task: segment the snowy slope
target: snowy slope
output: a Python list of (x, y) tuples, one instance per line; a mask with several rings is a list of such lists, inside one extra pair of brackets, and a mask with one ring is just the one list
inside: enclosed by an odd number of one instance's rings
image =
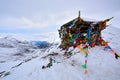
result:
[[(28, 52), (27, 54), (32, 53), (31, 54), (31, 58), (27, 58), (27, 60), (24, 58), (20, 58), (22, 59), (17, 58), (15, 58), (19, 60), (14, 60), (14, 57), (11, 58), (13, 59), (6, 60), (7, 58), (2, 58), (5, 56), (3, 55), (12, 54), (16, 52), (15, 47), (13, 48), (0, 48), (0, 60), (1, 60), (5, 60), (3, 62), (1, 61), (0, 64), (0, 72), (4, 71), (9, 72), (10, 70), (10, 75), (3, 77), (0, 78), (2, 80), (120, 80), (120, 59), (118, 60), (115, 59), (113, 54), (112, 54), (108, 51), (104, 51), (102, 47), (98, 46), (95, 47), (89, 50), (88, 63), (88, 68), (89, 72), (86, 76), (81, 66), (84, 62), (84, 55), (83, 53), (79, 53), (75, 55), (68, 59), (63, 59), (65, 58), (61, 56), (57, 56), (55, 59), (61, 63), (54, 63), (52, 67), (50, 68), (45, 69), (41, 69), (42, 66), (47, 64), (48, 63), (48, 59), (42, 59), (43, 56), (49, 54), (49, 52), (55, 51), (60, 53), (62, 54), (63, 52), (56, 48), (59, 45), (54, 45), (46, 49), (43, 50), (39, 49), (34, 49), (34, 51), (32, 52)], [(102, 33), (103, 38), (107, 41), (108, 41), (110, 45), (115, 51), (119, 53), (120, 51), (120, 42), (119, 44), (120, 38), (119, 31), (120, 29), (115, 28), (110, 26), (111, 27), (106, 28)], [(59, 41), (59, 39), (54, 39), (56, 38), (52, 39), (51, 40)], [(48, 38), (45, 39), (48, 40), (50, 40), (49, 37)], [(35, 58), (35, 53), (38, 56), (36, 57)], [(45, 40), (44, 37), (43, 36), (43, 40)], [(21, 65), (17, 66), (15, 66), (19, 64)], [(25, 55), (27, 56), (29, 55)], [(42, 38), (41, 39), (42, 41)]]

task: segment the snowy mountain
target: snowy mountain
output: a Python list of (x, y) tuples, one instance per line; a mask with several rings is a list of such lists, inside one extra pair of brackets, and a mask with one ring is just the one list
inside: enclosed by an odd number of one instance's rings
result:
[[(56, 33), (45, 33), (47, 34), (34, 35), (28, 36), (30, 35), (21, 35), (17, 36), (16, 34), (11, 34), (11, 36), (6, 36), (9, 34), (0, 34), (1, 35), (0, 42), (0, 79), (3, 80), (120, 80), (120, 70), (119, 72), (120, 66), (120, 59), (117, 60), (113, 57), (115, 56), (108, 51), (105, 51), (102, 46), (97, 46), (93, 48), (89, 49), (88, 64), (88, 70), (89, 70), (88, 74), (85, 75), (82, 67), (81, 66), (84, 62), (84, 55), (83, 53), (79, 53), (69, 58), (68, 59), (63, 57), (62, 55), (64, 52), (57, 48), (60, 42), (58, 37), (58, 33), (56, 36)], [(108, 41), (110, 46), (118, 53), (120, 53), (120, 45), (119, 40), (120, 42), (120, 37), (119, 33), (120, 29), (115, 28), (111, 26), (109, 26), (103, 31), (102, 32), (102, 37), (107, 41)], [(54, 51), (60, 53), (61, 55), (55, 57), (55, 60), (57, 61), (54, 62), (52, 67), (44, 69), (42, 69), (42, 66), (47, 64), (49, 62), (48, 58), (41, 58), (48, 54)], [(35, 44), (36, 42), (37, 41), (45, 41), (51, 44), (50, 45), (50, 46), (43, 48), (41, 48)], [(40, 45), (41, 45), (41, 42), (36, 43)]]
[(24, 40), (26, 41), (21, 41), (17, 39), (12, 37), (13, 36), (5, 36), (7, 37), (0, 38), (0, 62), (5, 62), (9, 60), (16, 60), (14, 61), (21, 59), (22, 60), (26, 59), (30, 57), (34, 54), (34, 56), (38, 56), (38, 54), (36, 54), (36, 51), (39, 50), (44, 50), (49, 47), (50, 47), (51, 43), (50, 43), (46, 41), (46, 44), (45, 42), (43, 43), (42, 41), (42, 44), (39, 44), (37, 43), (39, 42), (40, 43), (40, 41), (37, 41), (37, 42), (35, 41), (28, 41)]

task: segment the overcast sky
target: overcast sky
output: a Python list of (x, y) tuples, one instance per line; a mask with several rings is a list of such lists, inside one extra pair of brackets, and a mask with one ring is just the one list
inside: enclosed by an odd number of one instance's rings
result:
[(37, 33), (48, 32), (57, 31), (58, 28), (63, 24), (67, 22), (72, 19), (76, 18), (78, 16), (78, 12), (80, 9), (81, 13), (81, 17), (85, 17), (87, 18), (99, 20), (103, 20), (105, 19), (113, 16), (115, 18), (109, 23), (117, 27), (119, 27), (120, 25), (120, 0), (0, 0), (0, 32), (25, 33)]

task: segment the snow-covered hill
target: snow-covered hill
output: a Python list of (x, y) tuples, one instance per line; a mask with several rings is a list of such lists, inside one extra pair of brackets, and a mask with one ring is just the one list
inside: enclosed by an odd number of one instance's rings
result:
[(37, 41), (25, 41), (27, 40), (22, 41), (18, 40), (19, 39), (14, 38), (11, 36), (5, 36), (7, 37), (0, 38), (0, 62), (4, 62), (14, 60), (15, 61), (19, 60), (23, 60), (28, 59), (34, 55), (34, 56), (38, 56), (39, 54), (37, 53), (44, 50), (45, 52), (46, 48), (49, 48), (52, 44), (48, 42), (47, 42), (43, 44), (37, 44), (39, 42), (40, 43), (40, 41), (35, 42)]
[[(114, 57), (114, 55), (107, 51), (104, 51), (103, 47), (97, 46), (89, 50), (88, 63), (88, 68), (89, 72), (86, 76), (81, 66), (84, 62), (84, 55), (83, 53), (79, 53), (75, 55), (68, 59), (64, 59), (64, 57), (58, 56), (54, 59), (60, 63), (55, 62), (52, 67), (44, 69), (42, 69), (42, 66), (48, 63), (49, 60), (47, 58), (45, 59), (42, 58), (43, 56), (48, 54), (53, 51), (54, 51), (58, 52), (62, 54), (64, 52), (62, 52), (58, 49), (57, 49), (59, 38), (58, 40), (58, 35), (55, 34), (55, 33), (51, 33), (49, 34), (45, 34), (34, 36), (36, 35), (31, 35), (31, 39), (27, 34), (27, 38), (23, 37), (19, 35), (19, 38), (15, 35), (12, 35), (12, 37), (6, 37), (5, 38), (6, 34), (2, 35), (1, 33), (0, 46), (1, 44), (0, 49), (0, 72), (2, 72), (0, 75), (2, 74), (6, 74), (8, 76), (2, 76), (0, 79), (3, 80), (120, 80), (120, 59), (116, 60)], [(120, 29), (115, 28), (110, 26), (111, 27), (106, 28), (102, 33), (103, 38), (107, 41), (108, 41), (110, 45), (116, 52), (120, 53), (120, 37), (119, 33)], [(33, 40), (46, 41), (53, 43), (50, 47), (46, 48), (34, 48), (37, 46), (32, 44), (31, 45), (30, 41), (35, 41)], [(22, 40), (19, 39), (23, 38)], [(4, 43), (4, 47), (3, 44), (3, 42)], [(8, 46), (10, 47), (5, 47)], [(29, 42), (28, 40), (29, 38)]]

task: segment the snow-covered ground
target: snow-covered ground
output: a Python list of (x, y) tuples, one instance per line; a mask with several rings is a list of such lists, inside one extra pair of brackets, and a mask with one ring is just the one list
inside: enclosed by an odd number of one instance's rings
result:
[[(58, 34), (54, 33), (46, 33), (48, 34), (43, 34), (37, 35), (39, 34), (32, 35), (12, 34), (0, 34), (0, 72), (11, 72), (6, 76), (4, 77), (3, 75), (0, 79), (1, 80), (120, 80), (120, 59), (117, 60), (115, 59), (113, 54), (112, 54), (108, 51), (104, 51), (103, 47), (97, 46), (91, 49), (89, 49), (88, 64), (88, 70), (89, 70), (88, 74), (85, 75), (82, 67), (81, 66), (84, 62), (84, 55), (83, 53), (79, 53), (75, 55), (74, 55), (68, 59), (64, 59), (64, 57), (58, 56), (55, 58), (55, 60), (61, 63), (53, 63), (53, 66), (49, 68), (43, 69), (42, 70), (42, 66), (47, 64), (49, 60), (47, 58), (45, 59), (42, 58), (43, 56), (48, 54), (53, 51), (60, 52), (62, 55), (62, 52), (58, 49), (57, 48), (58, 45), (57, 45), (59, 41)], [(102, 37), (107, 41), (108, 41), (110, 46), (118, 53), (120, 53), (120, 37), (119, 33), (120, 29), (119, 29), (109, 26), (103, 31), (102, 32)], [(43, 41), (47, 41), (50, 43), (55, 43), (50, 46), (51, 47), (45, 48), (39, 48), (31, 42), (34, 41), (38, 41), (36, 40)]]

